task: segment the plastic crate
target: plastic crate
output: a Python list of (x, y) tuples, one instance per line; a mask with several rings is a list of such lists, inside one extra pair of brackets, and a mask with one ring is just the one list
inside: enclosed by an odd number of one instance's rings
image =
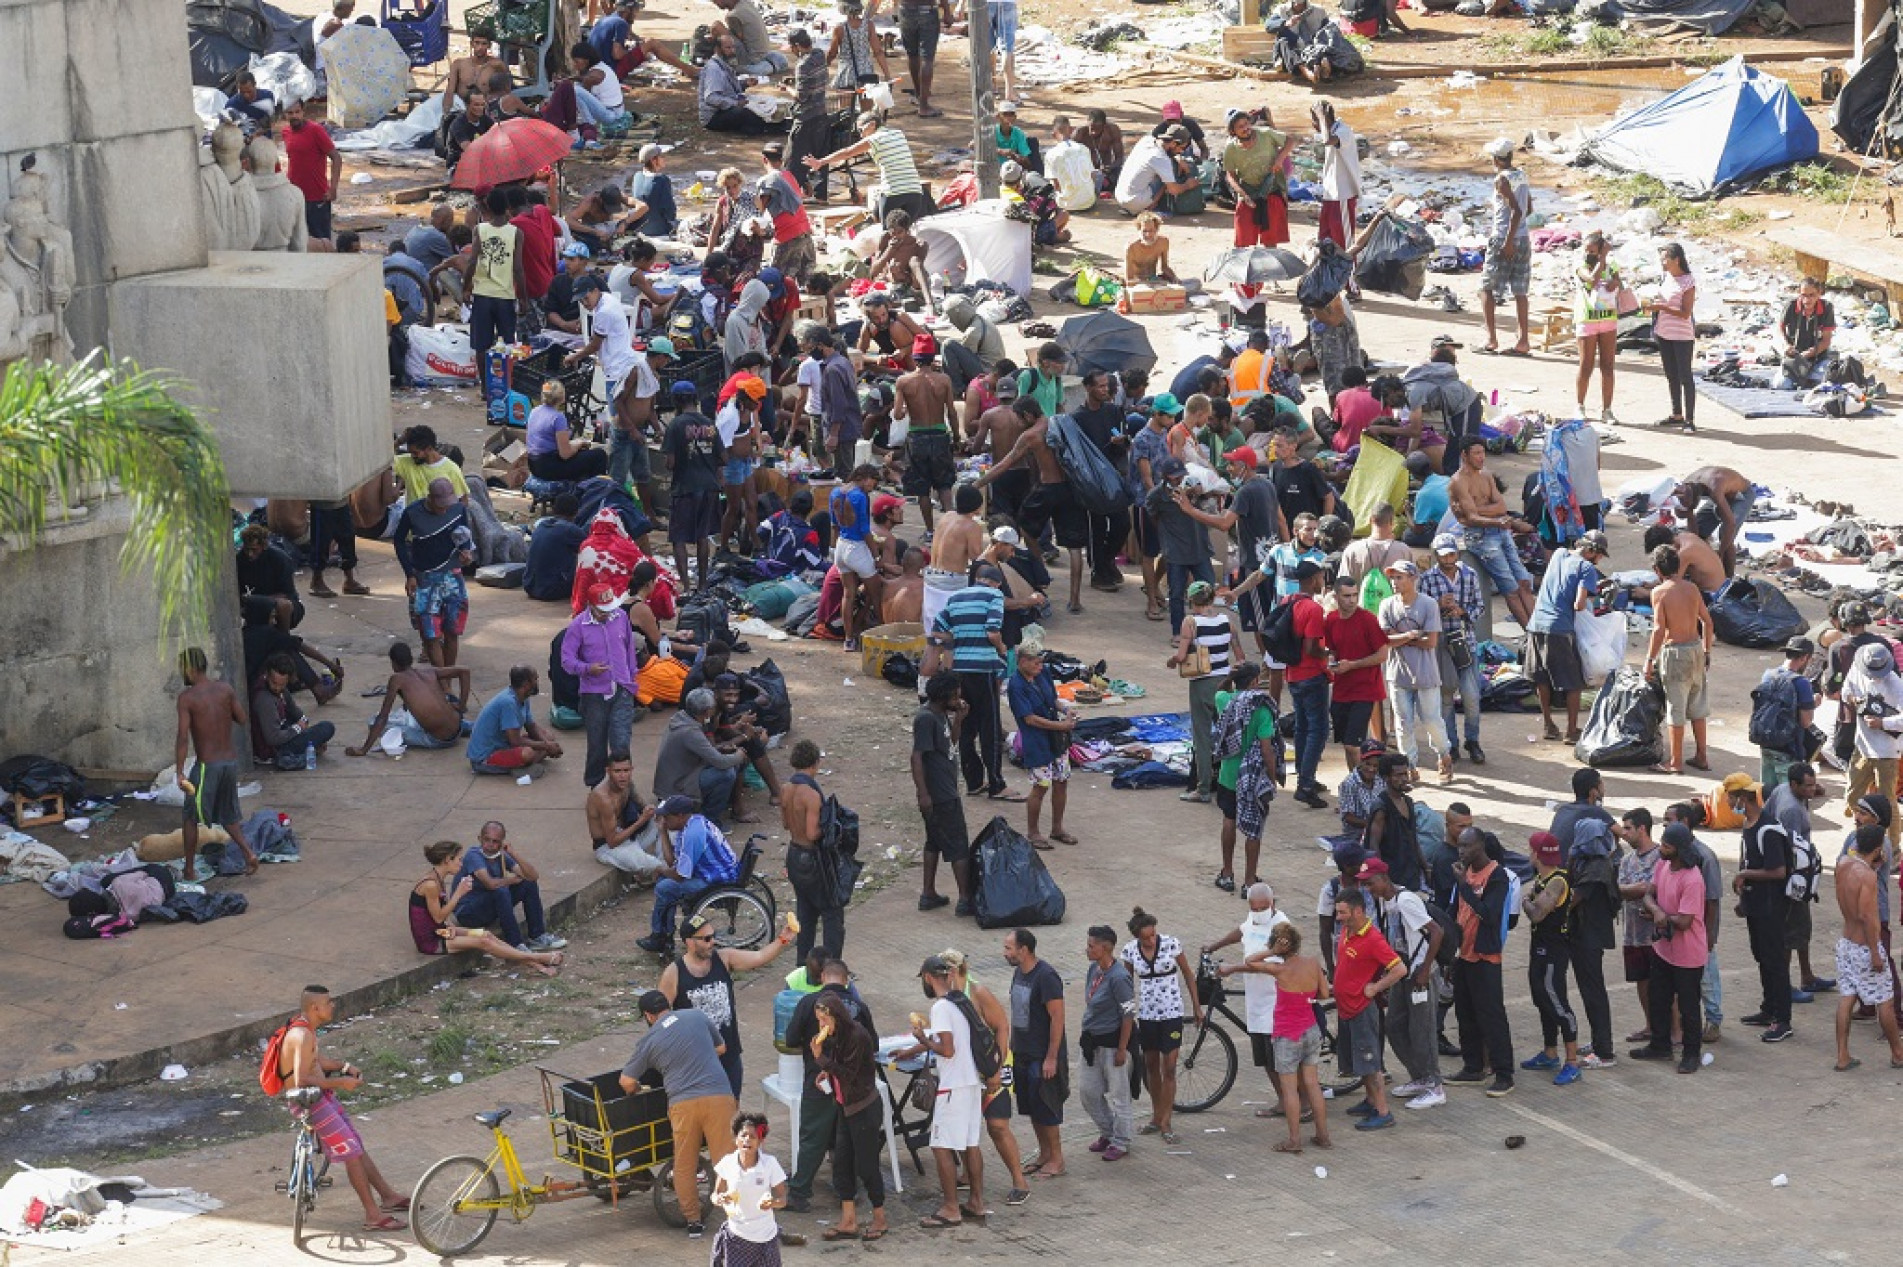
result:
[(557, 345), (515, 362), (511, 372), (512, 389), (526, 397), (534, 405), (540, 403), (540, 393), (545, 383), (552, 380), (561, 382), (566, 394), (565, 414), (569, 421), (571, 433), (578, 437), (590, 435), (595, 419), (601, 412), (602, 402), (592, 396), (596, 365), (593, 358), (585, 358), (572, 367), (563, 366), (566, 349)]
[(621, 1090), (618, 1070), (585, 1079), (561, 1083), (561, 1124), (557, 1129), (557, 1145), (566, 1160), (592, 1174), (605, 1175), (645, 1169), (673, 1157), (673, 1145), (665, 1090), (655, 1089), (628, 1094)]
[(487, 3), (472, 5), (466, 10), (464, 19), (466, 32), (471, 36), (478, 36), (494, 40), (497, 35), (497, 3), (492, 0)]
[(663, 396), (669, 396), (675, 383), (686, 382), (693, 384), (697, 396), (704, 400), (714, 398), (725, 380), (724, 360), (720, 348), (686, 352), (677, 361), (667, 364), (658, 374)]

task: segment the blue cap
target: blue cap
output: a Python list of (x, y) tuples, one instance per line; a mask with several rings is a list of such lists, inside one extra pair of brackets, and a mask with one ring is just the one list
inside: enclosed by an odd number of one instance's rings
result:
[(592, 256), (589, 247), (584, 243), (578, 241), (570, 243), (562, 252), (563, 258), (575, 258), (588, 259)]
[(676, 381), (672, 386), (671, 391), (674, 396), (679, 397), (683, 396), (692, 397), (697, 396), (697, 390), (694, 384), (688, 381)]

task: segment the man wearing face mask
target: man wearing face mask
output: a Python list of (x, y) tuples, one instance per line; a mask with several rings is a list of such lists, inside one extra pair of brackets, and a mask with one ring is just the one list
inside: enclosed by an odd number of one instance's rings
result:
[(597, 585), (588, 594), (588, 606), (571, 620), (561, 643), (562, 668), (579, 680), (581, 712), (587, 737), (587, 755), (583, 782), (592, 789), (605, 775), (607, 753), (627, 749), (635, 717), (636, 657), (632, 626), (616, 592), (608, 585)]
[[(547, 932), (536, 868), (520, 856), (506, 840), (506, 828), (498, 821), (489, 821), (481, 828), (478, 844), (465, 852), (458, 881), (465, 877), (474, 881), (467, 894), (456, 907), (456, 919), (462, 925), (476, 929), (494, 924), (509, 944), (537, 952), (557, 950), (567, 946), (566, 940)], [(520, 922), (515, 911), (521, 907)], [(528, 936), (522, 937), (525, 924)]]
[(528, 665), (516, 665), (510, 671), (510, 689), (491, 698), (477, 718), (466, 745), (466, 754), (474, 771), (479, 774), (512, 774), (563, 754), (559, 742), (553, 741), (535, 720), (531, 700), (540, 693), (538, 673)]
[[(1240, 972), (1244, 975), (1245, 1021), (1249, 1030), (1253, 1062), (1268, 1074), (1279, 1106), (1280, 1081), (1274, 1066), (1271, 1041), (1277, 989), (1276, 978), (1265, 972), (1244, 971), (1241, 963), (1223, 965), (1219, 974), (1225, 977)], [(1246, 890), (1249, 913), (1237, 928), (1218, 940), (1202, 947), (1203, 954), (1211, 954), (1233, 945), (1240, 945), (1245, 959), (1267, 949), (1275, 926), (1293, 922), (1276, 908), (1274, 890), (1266, 883), (1257, 882)], [(1257, 1110), (1260, 1117), (1281, 1117), (1280, 1107)]]

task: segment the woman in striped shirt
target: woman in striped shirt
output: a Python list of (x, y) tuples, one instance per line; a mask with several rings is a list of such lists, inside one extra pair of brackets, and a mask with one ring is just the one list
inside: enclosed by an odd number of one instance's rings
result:
[(1191, 786), (1178, 799), (1208, 803), (1213, 795), (1215, 769), (1212, 753), (1216, 695), (1231, 668), (1235, 636), (1231, 613), (1214, 608), (1215, 589), (1207, 580), (1190, 583), (1186, 594), (1189, 610), (1180, 626), (1176, 651), (1166, 662), (1172, 670), (1205, 651), (1208, 659), (1203, 671), (1189, 680), (1194, 762)]
[(905, 210), (915, 222), (938, 209), (925, 191), (916, 169), (909, 143), (898, 129), (882, 125), (878, 114), (869, 111), (858, 115), (859, 141), (827, 155), (804, 159), (809, 169), (820, 171), (869, 153), (879, 171), (882, 190), (879, 204), (872, 209), (880, 222), (892, 210)]

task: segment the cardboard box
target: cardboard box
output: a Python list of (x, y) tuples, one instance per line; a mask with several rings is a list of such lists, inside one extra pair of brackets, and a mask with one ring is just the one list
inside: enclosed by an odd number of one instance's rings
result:
[(1173, 284), (1134, 284), (1127, 287), (1125, 292), (1131, 313), (1173, 313), (1186, 310), (1188, 306), (1186, 292), (1182, 286)]

